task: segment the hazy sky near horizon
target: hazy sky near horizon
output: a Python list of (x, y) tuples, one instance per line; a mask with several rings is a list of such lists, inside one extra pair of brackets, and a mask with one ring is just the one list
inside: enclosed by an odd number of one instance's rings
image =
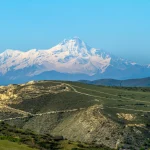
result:
[(150, 0), (0, 0), (0, 53), (7, 49), (18, 49), (24, 51), (35, 48), (40, 49), (45, 49), (50, 48), (55, 45), (62, 41), (64, 38), (68, 38), (76, 36), (85, 41), (89, 46), (97, 48), (102, 48), (107, 51), (119, 56), (144, 64), (150, 64)]

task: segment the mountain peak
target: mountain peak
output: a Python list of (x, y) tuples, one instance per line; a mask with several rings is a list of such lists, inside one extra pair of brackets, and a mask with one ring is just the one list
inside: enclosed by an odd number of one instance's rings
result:
[(22, 52), (18, 50), (6, 49), (4, 52), (0, 53), (0, 55), (5, 57), (9, 56), (13, 56), (17, 55), (21, 53)]
[[(31, 49), (25, 52), (14, 50), (9, 49), (0, 54), (0, 75), (3, 74), (3, 75), (7, 73), (8, 72), (16, 72), (28, 69), (26, 76), (34, 76), (41, 73), (46, 71), (50, 71), (54, 70), (58, 72), (68, 73), (75, 74), (85, 74), (91, 76), (98, 74), (103, 76), (108, 72), (112, 70), (119, 72), (123, 72), (127, 71), (128, 74), (128, 69), (133, 68), (133, 66), (136, 70), (142, 67), (138, 65), (133, 65), (136, 64), (112, 55), (104, 50), (100, 49), (97, 49), (89, 46), (82, 40), (78, 37), (74, 37), (69, 39), (65, 39), (60, 43), (52, 48), (43, 50)], [(146, 66), (147, 71), (150, 67), (150, 66)], [(109, 76), (112, 77), (112, 75)], [(17, 73), (16, 76), (18, 75)]]
[(67, 39), (64, 39), (62, 43), (61, 41), (61, 44), (72, 43), (80, 44), (85, 43), (84, 41), (79, 38), (80, 37), (75, 36), (75, 37)]
[(80, 37), (75, 36), (71, 39), (77, 41), (82, 41), (82, 42), (84, 41), (79, 38)]
[(63, 42), (62, 41), (59, 45), (63, 46), (61, 47), (67, 47), (65, 48), (72, 51), (76, 51), (75, 50), (79, 52), (81, 49), (84, 50), (82, 49), (86, 50), (86, 51), (91, 49), (91, 47), (87, 45), (84, 41), (79, 38), (80, 37), (75, 36), (75, 37), (67, 39), (64, 39)]

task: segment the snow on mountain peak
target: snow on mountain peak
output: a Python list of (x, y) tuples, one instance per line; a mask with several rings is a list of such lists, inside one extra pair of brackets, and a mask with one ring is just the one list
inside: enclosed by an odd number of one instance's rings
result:
[(22, 52), (18, 50), (7, 49), (2, 53), (0, 53), (0, 56), (4, 55), (6, 56), (9, 55), (7, 56), (11, 55), (14, 55)]
[(59, 44), (50, 49), (50, 51), (56, 54), (57, 52), (57, 56), (60, 52), (61, 54), (61, 56), (64, 57), (64, 58), (69, 56), (70, 57), (87, 57), (89, 56), (89, 52), (90, 48), (91, 47), (87, 46), (87, 44), (80, 39), (76, 37), (75, 37), (71, 39), (65, 39)]
[(83, 49), (83, 48), (88, 50), (90, 47), (83, 41), (79, 38), (77, 37), (75, 37), (71, 39), (66, 39), (60, 44), (63, 46), (68, 48), (68, 50), (78, 50), (79, 52), (79, 50)]
[(64, 39), (62, 42), (55, 46), (51, 48), (46, 50), (42, 50), (32, 49), (26, 52), (24, 52), (16, 50), (7, 50), (4, 52), (0, 54), (0, 73), (4, 74), (11, 70), (15, 71), (18, 70), (26, 68), (30, 68), (28, 72), (27, 73), (28, 76), (33, 76), (41, 73), (45, 71), (49, 71), (54, 70), (58, 72), (71, 73), (76, 73), (92, 75), (96, 74), (98, 72), (103, 73), (110, 65), (112, 66), (116, 66), (119, 68), (123, 68), (127, 67), (123, 60), (118, 60), (118, 58), (113, 56), (105, 51), (100, 49), (92, 48), (79, 38), (77, 37), (73, 37), (75, 38), (68, 39)]
[(62, 43), (61, 44), (74, 43), (78, 44), (76, 45), (82, 45), (80, 44), (85, 43), (78, 37), (74, 37), (69, 39), (64, 39)]

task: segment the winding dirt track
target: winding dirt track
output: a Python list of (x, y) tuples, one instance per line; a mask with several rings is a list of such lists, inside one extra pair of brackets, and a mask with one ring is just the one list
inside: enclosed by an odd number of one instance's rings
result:
[[(85, 88), (83, 88), (78, 86), (72, 85), (70, 85), (66, 84), (71, 87), (72, 87), (72, 88), (74, 91), (75, 92), (81, 94), (87, 95), (95, 97), (103, 98), (107, 99), (116, 100), (113, 98), (108, 98), (100, 96), (91, 95), (91, 94), (84, 93), (77, 91), (74, 87), (75, 87), (86, 90), (95, 92), (104, 94), (112, 96), (119, 96), (117, 95), (104, 92), (97, 91)], [(146, 101), (138, 100), (129, 98), (122, 96), (121, 97), (127, 100), (130, 100), (138, 102), (150, 103), (150, 102)], [(118, 100), (122, 100), (124, 101), (126, 100), (120, 99), (117, 98), (117, 99)]]
[(57, 111), (53, 111), (41, 113), (34, 114), (30, 114), (26, 116), (20, 117), (9, 118), (1, 120), (0, 121), (0, 122), (5, 121), (13, 120), (26, 118), (30, 117), (34, 117), (39, 116), (52, 114), (63, 113), (73, 112), (85, 109), (86, 108), (79, 108), (79, 109), (65, 110)]
[[(86, 108), (82, 108), (69, 110), (53, 111), (41, 113), (33, 114), (20, 110), (9, 107), (9, 109), (15, 110), (15, 111), (19, 113), (19, 111), (22, 115), (23, 114), (25, 115), (22, 117), (9, 118), (1, 120), (0, 121), (6, 121), (20, 119), (31, 117), (46, 115), (51, 114), (62, 113), (73, 112), (85, 109)], [(118, 96), (118, 95), (107, 93), (99, 91), (97, 91), (85, 88), (79, 87), (80, 86), (71, 85), (67, 83), (60, 82), (50, 81), (53, 83), (58, 83), (63, 84), (69, 87), (75, 92), (79, 94), (86, 95), (92, 97), (99, 98), (103, 98), (111, 100), (116, 100), (115, 98), (108, 98), (100, 96), (92, 95), (93, 94), (84, 93), (79, 91), (78, 92), (76, 88), (85, 89), (83, 90), (91, 91), (104, 94), (114, 96), (116, 96), (114, 97)], [(110, 107), (106, 106), (104, 107), (111, 108), (119, 109), (128, 110), (134, 111), (145, 112), (150, 112), (150, 111), (139, 110), (124, 108), (114, 107)], [(129, 100), (135, 101), (138, 102), (150, 103), (150, 102), (146, 101), (138, 100), (133, 99), (124, 97), (122, 95), (122, 99), (123, 98), (126, 100), (120, 99), (122, 100), (124, 101)], [(117, 101), (118, 100), (119, 100), (118, 98)]]
[(139, 112), (150, 112), (150, 111), (139, 110), (133, 109), (124, 108), (122, 107), (123, 108), (116, 107), (112, 107), (106, 106), (104, 107), (111, 108), (119, 109), (132, 111)]

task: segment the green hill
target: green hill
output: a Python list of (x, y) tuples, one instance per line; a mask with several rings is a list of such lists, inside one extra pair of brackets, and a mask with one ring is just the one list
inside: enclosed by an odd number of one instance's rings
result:
[(61, 136), (71, 141), (91, 144), (100, 147), (104, 145), (111, 148), (117, 148), (121, 147), (125, 149), (139, 149), (143, 148), (148, 149), (150, 145), (149, 137), (150, 139), (150, 114), (150, 88), (126, 87), (111, 87), (90, 85), (77, 82), (53, 81), (40, 81), (38, 82), (31, 82), (20, 85), (11, 85), (0, 88), (0, 101), (1, 105), (0, 110), (0, 119), (11, 125), (16, 126), (25, 130), (29, 129), (40, 135), (44, 135), (49, 134), (53, 136)]
[(0, 149), (3, 150), (37, 150), (34, 148), (29, 148), (27, 145), (21, 144), (16, 143), (8, 141), (9, 140), (0, 140)]
[(25, 130), (14, 127), (16, 126), (11, 126), (3, 122), (1, 122), (0, 125), (0, 150), (59, 150), (57, 149), (62, 150), (110, 150), (110, 149), (103, 146), (97, 148), (93, 145), (91, 145), (79, 142), (74, 142), (66, 140), (61, 137), (56, 136), (56, 137), (46, 134), (44, 135), (36, 134), (33, 132), (29, 130)]
[(102, 79), (91, 81), (86, 80), (82, 80), (79, 82), (90, 84), (98, 85), (111, 86), (126, 87), (150, 87), (150, 76), (149, 78), (133, 79), (124, 80), (108, 79)]

